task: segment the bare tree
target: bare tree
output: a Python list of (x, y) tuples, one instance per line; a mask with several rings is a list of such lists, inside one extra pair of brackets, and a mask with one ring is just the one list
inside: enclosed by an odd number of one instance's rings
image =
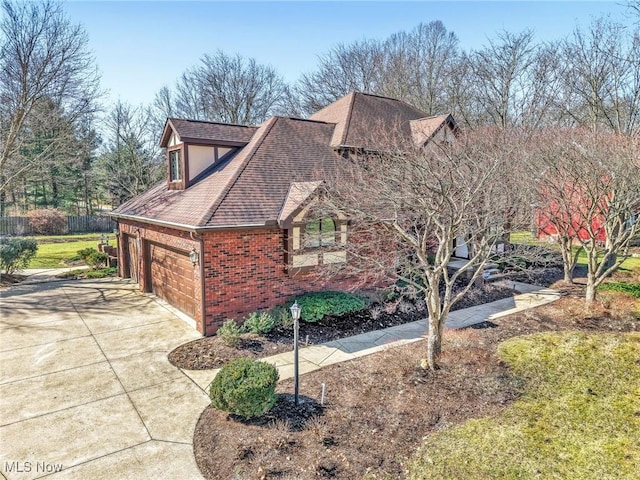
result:
[(164, 173), (164, 160), (159, 148), (155, 132), (151, 131), (152, 123), (150, 119), (148, 109), (141, 107), (135, 107), (119, 101), (114, 106), (106, 119), (106, 151), (100, 156), (100, 166), (104, 183), (112, 199), (112, 203), (117, 205), (145, 191), (159, 181)]
[[(155, 95), (153, 101), (149, 107), (149, 115), (153, 124), (152, 130), (156, 133), (157, 138), (159, 138), (164, 127), (166, 121), (168, 117), (175, 117), (177, 110), (175, 96), (168, 86), (163, 86)], [(187, 118), (196, 118), (190, 116)]]
[[(437, 358), (441, 351), (442, 332), (450, 310), (468, 291), (475, 280), (481, 277), (483, 268), (503, 235), (508, 213), (505, 203), (506, 177), (509, 171), (508, 165), (519, 155), (513, 136), (508, 137), (494, 130), (459, 136), (455, 141), (432, 141), (427, 148), (405, 141), (400, 142), (385, 135), (378, 135), (379, 148), (362, 154), (353, 153), (350, 160), (342, 162), (337, 179), (330, 181), (327, 204), (347, 217), (354, 226), (348, 244), (350, 261), (343, 267), (361, 273), (375, 271), (387, 278), (399, 279), (425, 299), (428, 312), (429, 332), (426, 361), (430, 369), (437, 369)], [(467, 240), (471, 257), (456, 270), (449, 269), (448, 264), (454, 252), (453, 240), (461, 237)], [(458, 280), (469, 276), (469, 282), (461, 284)]]
[(383, 72), (377, 89), (380, 93), (403, 100), (417, 107), (429, 115), (436, 115), (447, 111), (446, 85), (458, 55), (458, 39), (454, 33), (447, 30), (441, 21), (434, 21), (427, 24), (421, 23), (409, 33), (403, 32), (396, 33), (384, 42), (384, 55)]
[(25, 139), (25, 126), (34, 114), (35, 106), (46, 98), (64, 112), (67, 122), (74, 123), (83, 119), (87, 121), (96, 108), (95, 101), (99, 94), (98, 85), (99, 79), (92, 55), (88, 48), (88, 38), (81, 26), (72, 24), (66, 17), (59, 4), (48, 0), (39, 3), (4, 0), (2, 4), (2, 18), (0, 22), (0, 191), (4, 199), (5, 189), (12, 180), (49, 153), (49, 149), (56, 148), (56, 141), (50, 142), (48, 148), (36, 155), (16, 161)]
[(276, 111), (285, 93), (285, 85), (282, 79), (272, 67), (259, 64), (252, 58), (247, 59), (239, 55), (230, 56), (220, 50), (211, 55), (207, 54), (202, 57), (201, 64), (184, 72), (177, 82), (173, 92), (165, 86), (159, 91), (154, 102), (155, 117), (161, 113), (176, 115), (184, 118), (250, 125), (261, 123)]
[(445, 85), (458, 52), (458, 40), (454, 33), (448, 31), (440, 20), (420, 25), (409, 32), (400, 31), (384, 41), (371, 40), (357, 41), (350, 44), (339, 44), (320, 57), (318, 70), (304, 75), (294, 89), (299, 101), (302, 113), (309, 114), (314, 112), (352, 91), (385, 95), (405, 101), (423, 110), (430, 116), (446, 111), (447, 103)]
[(593, 128), (604, 126), (620, 133), (637, 134), (640, 130), (640, 30), (630, 32), (624, 26), (603, 18), (594, 20), (587, 29), (577, 28), (571, 36), (563, 42), (563, 61), (567, 65), (563, 80), (564, 90), (561, 101), (567, 115), (579, 125), (587, 125)]
[(573, 247), (577, 245), (587, 256), (587, 273), (586, 296), (587, 303), (594, 300), (598, 286), (621, 265), (628, 255), (628, 246), (640, 230), (638, 218), (640, 211), (640, 140), (636, 137), (597, 131), (566, 129), (561, 131), (545, 132), (537, 137), (536, 157), (530, 163), (539, 173), (536, 179), (539, 198), (537, 206), (540, 227), (556, 236), (561, 247), (566, 281), (572, 282), (578, 253)]
[(350, 44), (338, 44), (327, 53), (319, 57), (319, 65), (317, 70), (311, 73), (303, 74), (295, 90), (299, 98), (303, 113), (310, 114), (322, 108), (354, 90), (367, 93), (378, 93), (379, 76), (382, 68), (383, 56), (382, 47), (378, 41), (370, 40), (354, 42)]
[(557, 69), (562, 67), (555, 61), (555, 47), (551, 45), (546, 46), (534, 43), (533, 32), (528, 30), (517, 34), (502, 31), (482, 49), (472, 53), (470, 57), (472, 74), (470, 84), (472, 95), (471, 101), (479, 106), (474, 108), (480, 117), (476, 123), (489, 123), (504, 128), (515, 126), (539, 126), (548, 114), (558, 82)]

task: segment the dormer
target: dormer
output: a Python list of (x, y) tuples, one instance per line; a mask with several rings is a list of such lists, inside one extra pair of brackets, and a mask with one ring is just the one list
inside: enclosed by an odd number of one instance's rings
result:
[(198, 177), (212, 166), (230, 157), (238, 150), (246, 145), (256, 131), (256, 127), (200, 121), (169, 118), (166, 122), (160, 144), (161, 147), (166, 149), (167, 175), (167, 185), (169, 190), (182, 190), (187, 188), (198, 180)]

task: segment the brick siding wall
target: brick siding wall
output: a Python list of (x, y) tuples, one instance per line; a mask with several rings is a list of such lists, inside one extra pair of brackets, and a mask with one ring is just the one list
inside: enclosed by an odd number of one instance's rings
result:
[(258, 310), (267, 309), (305, 292), (333, 289), (348, 290), (357, 283), (352, 278), (323, 278), (310, 272), (289, 275), (285, 261), (285, 232), (278, 228), (265, 228), (263, 229), (218, 231), (204, 234), (205, 254), (204, 262), (205, 274), (205, 297), (207, 334), (213, 334), (225, 319), (232, 318), (238, 320), (249, 313)]
[[(285, 261), (285, 232), (277, 227), (259, 229), (215, 231), (202, 234), (204, 253), (201, 258), (204, 267), (205, 301), (205, 315), (202, 315), (202, 295), (200, 285), (200, 267), (196, 267), (194, 283), (197, 331), (211, 336), (225, 320), (231, 318), (238, 320), (254, 311), (267, 309), (306, 292), (331, 289), (348, 290), (356, 285), (355, 279), (346, 278), (324, 278), (310, 272), (289, 274)], [(192, 240), (188, 232), (135, 222), (119, 221), (120, 239), (125, 234), (140, 238), (139, 267), (139, 283), (142, 291), (151, 291), (148, 261), (148, 242), (155, 242), (186, 252), (194, 248), (200, 252), (200, 243), (198, 239)], [(119, 263), (120, 276), (126, 272), (124, 242), (119, 241), (119, 257), (124, 260)]]

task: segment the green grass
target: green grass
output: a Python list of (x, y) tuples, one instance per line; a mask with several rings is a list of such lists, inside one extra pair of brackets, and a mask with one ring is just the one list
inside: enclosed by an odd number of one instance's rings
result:
[(640, 283), (618, 282), (610, 282), (608, 283), (604, 283), (600, 286), (600, 290), (604, 290), (611, 291), (620, 292), (629, 294), (636, 298), (640, 298)]
[(500, 345), (498, 354), (526, 384), (523, 396), (497, 417), (469, 421), (461, 426), (442, 431), (429, 436), (409, 465), (409, 479), (572, 479), (591, 480), (640, 478), (640, 334), (587, 334), (571, 332), (567, 333), (545, 333), (511, 339)]
[(52, 243), (40, 244), (36, 255), (30, 263), (29, 268), (59, 268), (65, 266), (65, 262), (76, 258), (78, 250), (85, 248), (92, 248), (97, 249), (97, 242), (94, 240), (85, 240), (81, 241), (76, 241), (60, 243)]
[[(69, 242), (77, 241), (96, 240), (96, 244), (99, 239), (100, 241), (101, 233), (87, 233), (85, 234), (79, 234), (57, 235), (44, 235), (40, 236), (40, 235), (32, 237), (34, 239), (40, 244), (46, 243)], [(111, 240), (115, 239), (113, 234), (108, 234), (109, 239)]]
[(522, 231), (520, 232), (514, 232), (510, 234), (510, 242), (516, 244), (534, 245), (538, 245), (545, 244), (545, 242), (538, 242), (529, 231)]

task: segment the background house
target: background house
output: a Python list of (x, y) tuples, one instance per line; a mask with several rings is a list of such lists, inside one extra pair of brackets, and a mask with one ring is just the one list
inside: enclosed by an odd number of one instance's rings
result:
[(338, 162), (345, 161), (353, 149), (366, 149), (373, 130), (387, 128), (424, 144), (439, 135), (447, 136), (456, 128), (451, 116), (430, 117), (409, 105), (395, 99), (359, 93), (351, 93), (306, 119), (273, 117), (258, 126), (245, 126), (169, 118), (166, 123), (161, 142), (167, 153), (167, 179), (160, 184), (120, 206), (112, 214), (118, 221), (120, 274), (139, 283), (141, 290), (155, 293), (194, 319), (196, 328), (204, 335), (212, 335), (225, 319), (241, 317), (253, 311), (272, 307), (304, 292), (328, 289), (349, 289), (357, 284), (357, 279), (346, 276), (323, 277), (317, 274), (318, 266), (348, 261), (345, 246), (349, 239), (349, 224), (346, 218), (309, 219), (316, 193), (323, 183), (337, 173)]

